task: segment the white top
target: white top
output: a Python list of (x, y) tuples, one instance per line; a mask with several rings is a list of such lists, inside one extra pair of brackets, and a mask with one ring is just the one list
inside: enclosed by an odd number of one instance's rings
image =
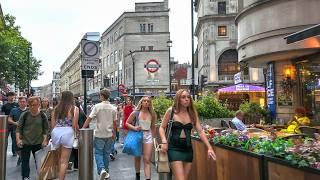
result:
[(141, 128), (141, 130), (145, 130), (146, 131), (150, 130), (151, 126), (151, 121), (149, 120), (139, 120), (139, 124)]
[(116, 121), (116, 111), (112, 105), (107, 101), (102, 101), (102, 102), (95, 105), (92, 110), (89, 116), (91, 119), (96, 118), (97, 122), (96, 121), (96, 126), (94, 131), (94, 135), (95, 137), (104, 138), (112, 137), (113, 125), (113, 121)]

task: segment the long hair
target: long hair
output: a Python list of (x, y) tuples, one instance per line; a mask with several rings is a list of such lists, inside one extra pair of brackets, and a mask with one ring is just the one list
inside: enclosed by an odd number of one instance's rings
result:
[[(41, 109), (48, 109), (50, 106), (48, 98), (44, 97), (45, 98), (41, 98)], [(47, 103), (47, 107), (44, 106), (43, 103), (44, 102), (46, 101)]]
[(147, 96), (143, 96), (138, 103), (135, 109), (136, 111), (140, 111), (142, 108), (142, 104), (143, 100), (147, 99), (148, 100), (150, 101), (150, 105), (148, 109), (148, 110), (152, 117), (152, 120), (151, 121), (154, 126), (156, 119), (156, 112), (154, 111), (153, 104), (151, 98)]
[[(191, 96), (190, 97), (190, 104), (188, 108), (187, 106), (187, 111), (191, 119), (193, 125), (195, 125), (198, 120), (199, 119), (198, 114), (194, 106), (193, 100)], [(189, 91), (185, 89), (181, 89), (177, 91), (174, 99), (173, 110), (174, 108), (175, 113), (179, 113), (181, 108), (181, 106), (180, 99), (183, 92), (187, 92), (190, 95)]]
[(70, 109), (73, 116), (74, 108), (74, 104), (75, 106), (74, 100), (73, 93), (69, 91), (63, 91), (61, 94), (61, 98), (59, 102), (56, 107), (55, 106), (54, 112), (56, 119), (63, 119), (67, 117), (68, 115), (68, 111), (69, 113)]

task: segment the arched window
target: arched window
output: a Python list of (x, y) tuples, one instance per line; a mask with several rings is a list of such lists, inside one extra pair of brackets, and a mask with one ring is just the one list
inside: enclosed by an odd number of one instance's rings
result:
[(218, 60), (218, 74), (221, 75), (233, 75), (240, 71), (240, 67), (238, 63), (238, 53), (235, 49), (231, 49), (222, 53)]

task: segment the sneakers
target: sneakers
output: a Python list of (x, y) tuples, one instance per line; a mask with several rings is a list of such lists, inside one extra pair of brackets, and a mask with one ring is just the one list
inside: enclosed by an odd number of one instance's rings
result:
[(115, 160), (115, 157), (113, 153), (112, 153), (109, 155), (112, 162), (113, 161)]
[(73, 164), (74, 163), (70, 162), (69, 161), (67, 171), (73, 171), (74, 169), (73, 168)]
[(25, 177), (25, 178), (22, 179), (24, 180), (30, 180), (30, 178), (29, 177)]
[(100, 173), (100, 180), (110, 179), (109, 178), (110, 176), (108, 172), (105, 172), (107, 171), (103, 169)]

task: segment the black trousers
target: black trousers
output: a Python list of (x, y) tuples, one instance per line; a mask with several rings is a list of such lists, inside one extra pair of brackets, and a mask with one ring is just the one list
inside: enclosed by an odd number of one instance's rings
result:
[(35, 160), (35, 152), (41, 149), (41, 144), (36, 144), (38, 145), (23, 145), (23, 147), (21, 149), (22, 168), (22, 179), (26, 177), (29, 177), (30, 173), (30, 157), (31, 151)]

